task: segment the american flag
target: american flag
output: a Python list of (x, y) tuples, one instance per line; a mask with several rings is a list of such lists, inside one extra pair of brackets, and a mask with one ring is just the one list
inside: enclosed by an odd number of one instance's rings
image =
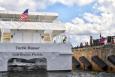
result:
[(28, 19), (28, 9), (26, 9), (20, 16), (20, 21), (27, 21)]

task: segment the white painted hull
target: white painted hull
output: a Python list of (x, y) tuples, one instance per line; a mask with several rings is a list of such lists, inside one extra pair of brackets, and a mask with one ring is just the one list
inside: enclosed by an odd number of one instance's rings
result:
[[(19, 58), (28, 60), (36, 58), (38, 59), (43, 58), (47, 59), (46, 60), (46, 61), (41, 63), (41, 64), (44, 63), (45, 66), (46, 64), (46, 70), (49, 71), (53, 71), (66, 70), (64, 71), (68, 70), (72, 70), (72, 55), (71, 46), (68, 44), (43, 44), (27, 43), (1, 43), (0, 46), (0, 71), (8, 71), (8, 63), (10, 59), (15, 58)], [(40, 62), (38, 62), (38, 66), (40, 63)]]

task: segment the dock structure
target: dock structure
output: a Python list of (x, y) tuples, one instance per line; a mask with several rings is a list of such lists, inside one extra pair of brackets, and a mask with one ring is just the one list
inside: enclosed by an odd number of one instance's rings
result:
[(87, 62), (84, 61), (83, 63), (79, 58), (82, 56), (83, 56), (88, 60), (92, 67), (90, 69), (94, 71), (104, 71), (111, 72), (115, 72), (115, 63), (114, 65), (115, 61), (115, 44), (110, 44), (108, 45), (94, 46), (85, 47), (81, 48), (75, 48), (71, 49), (73, 50), (73, 56), (79, 63), (80, 61), (80, 68), (84, 70), (87, 68), (83, 66), (88, 64), (87, 63)]
[[(38, 71), (43, 66), (44, 66), (43, 70), (44, 69), (48, 71), (55, 71), (64, 70), (64, 71), (68, 70), (72, 70), (72, 52), (70, 44), (65, 43), (63, 44), (62, 42), (58, 43), (55, 40), (54, 42), (54, 38), (65, 32), (65, 25), (57, 20), (58, 14), (56, 13), (38, 12), (40, 13), (34, 12), (29, 12), (27, 21), (20, 21), (19, 17), (20, 19), (21, 12), (4, 11), (0, 11), (0, 71), (7, 71), (13, 67), (13, 66), (20, 69), (23, 69), (19, 67), (23, 67), (25, 69), (30, 69), (37, 68)], [(15, 71), (15, 68), (14, 69)]]

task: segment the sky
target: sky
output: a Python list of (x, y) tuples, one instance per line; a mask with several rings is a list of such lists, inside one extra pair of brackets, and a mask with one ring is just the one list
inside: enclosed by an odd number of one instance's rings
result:
[(0, 0), (0, 10), (20, 11), (23, 11), (28, 8), (30, 10), (28, 11), (43, 12), (55, 12), (59, 14), (58, 20), (59, 20), (64, 23), (65, 23), (66, 29), (66, 30), (65, 34), (69, 37), (69, 41), (71, 42), (73, 46), (77, 46), (80, 42), (89, 42), (89, 37), (91, 34), (94, 38), (98, 38), (100, 33), (105, 37), (111, 35), (115, 35), (115, 12), (115, 0)]

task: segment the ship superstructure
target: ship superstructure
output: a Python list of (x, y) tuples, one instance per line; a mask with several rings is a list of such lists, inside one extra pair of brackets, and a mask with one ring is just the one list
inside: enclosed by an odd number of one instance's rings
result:
[[(4, 11), (0, 11), (0, 50), (0, 71), (8, 71), (8, 67), (6, 66), (20, 66), (22, 67), (26, 65), (29, 69), (32, 68), (33, 70), (33, 67), (29, 67), (30, 65), (34, 65), (34, 67), (39, 69), (39, 65), (41, 65), (41, 68), (43, 63), (44, 70), (45, 69), (49, 71), (58, 70), (70, 70), (72, 69), (71, 64), (72, 66), (71, 60), (72, 51), (71, 53), (71, 47), (69, 44), (65, 44), (59, 43), (58, 44), (54, 43), (53, 38), (58, 35), (64, 32), (65, 30), (65, 28), (64, 23), (61, 23), (57, 22), (57, 20), (58, 14), (56, 13), (38, 12), (40, 13), (32, 12), (29, 13), (28, 21), (24, 22), (25, 21), (20, 21), (19, 19), (21, 12)], [(18, 61), (21, 63), (14, 63)], [(64, 61), (64, 65), (63, 63)]]
[(62, 23), (56, 23), (56, 20), (58, 16), (58, 14), (56, 13), (29, 13), (29, 16), (28, 21), (24, 22), (19, 20), (20, 14), (22, 13), (18, 12), (0, 12), (0, 20), (1, 36), (1, 42), (5, 42), (18, 43), (52, 43), (53, 41), (53, 37), (59, 34), (64, 32), (65, 30), (64, 24)]

